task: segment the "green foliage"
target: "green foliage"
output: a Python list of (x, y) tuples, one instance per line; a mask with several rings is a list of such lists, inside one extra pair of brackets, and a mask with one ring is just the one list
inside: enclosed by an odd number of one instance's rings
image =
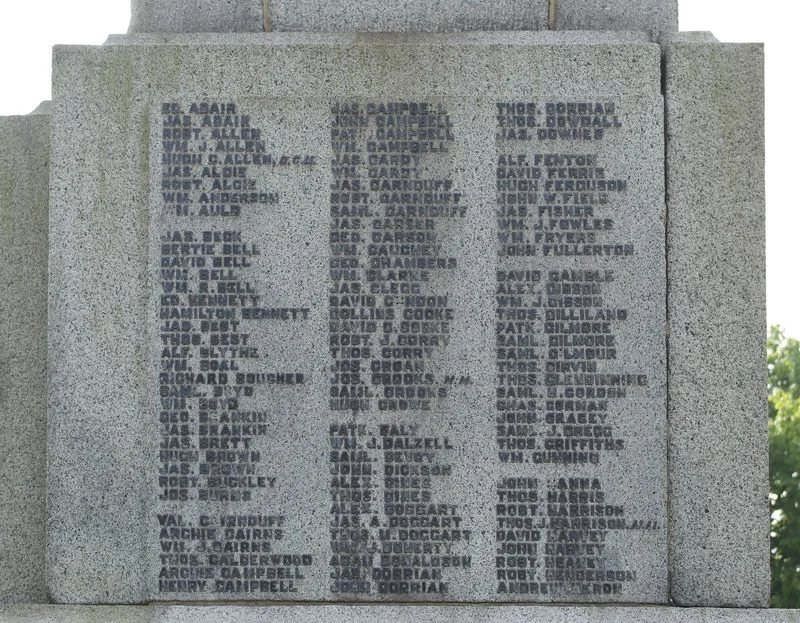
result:
[(778, 327), (774, 326), (769, 330), (768, 341), (769, 438), (771, 529), (771, 570), (772, 574), (771, 607), (800, 608), (800, 341), (793, 339), (787, 339)]

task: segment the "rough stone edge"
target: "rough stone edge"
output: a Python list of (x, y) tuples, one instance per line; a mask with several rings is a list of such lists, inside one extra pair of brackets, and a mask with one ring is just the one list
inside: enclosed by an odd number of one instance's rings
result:
[(307, 606), (141, 606), (119, 607), (85, 606), (30, 606), (0, 607), (0, 621), (8, 623), (136, 623), (254, 623), (304, 621), (323, 623), (392, 621), (414, 623), (446, 623), (456, 620), (469, 623), (615, 623), (795, 623), (800, 620), (800, 610), (674, 608), (670, 607), (566, 606), (562, 607), (513, 605), (499, 606), (472, 605), (468, 606), (427, 606), (405, 605), (370, 606), (327, 605)]
[(51, 112), (52, 103), (51, 100), (44, 100), (28, 115), (49, 115)]
[(660, 45), (664, 46), (675, 43), (714, 43), (718, 42), (713, 33), (706, 31), (686, 31), (684, 32), (666, 33), (662, 34), (659, 40)]
[(44, 112), (25, 116), (0, 117), (0, 134), (3, 143), (0, 178), (11, 183), (3, 188), (0, 210), (3, 231), (0, 237), (0, 278), (3, 294), (0, 310), (3, 340), (0, 346), (0, 410), (2, 446), (6, 449), (0, 465), (2, 472), (0, 524), (0, 603), (20, 603), (42, 601), (47, 597), (44, 583), (45, 565), (46, 386), (46, 336), (48, 212), (50, 117)]
[(769, 596), (769, 561), (768, 464), (766, 424), (765, 289), (763, 73), (763, 47), (759, 44), (729, 44), (677, 41), (665, 46), (665, 83), (667, 155), (668, 248), (669, 466), (671, 596), (676, 604), (690, 606), (766, 607)]

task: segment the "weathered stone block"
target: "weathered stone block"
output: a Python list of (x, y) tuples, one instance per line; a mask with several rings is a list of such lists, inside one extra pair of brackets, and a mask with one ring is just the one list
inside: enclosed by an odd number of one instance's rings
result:
[(172, 33), (183, 32), (261, 32), (265, 30), (264, 7), (261, 0), (182, 0), (178, 3), (174, 0), (132, 0), (130, 32), (168, 32)]
[(358, 0), (347, 3), (333, 3), (322, 0), (271, 0), (269, 9), (271, 29), (277, 31), (362, 32), (435, 32), (513, 30), (547, 30), (549, 26), (549, 4), (547, 0), (500, 0), (490, 3), (477, 3), (466, 0), (455, 2), (448, 0), (415, 0), (396, 4), (371, 0)]
[(44, 563), (45, 526), (46, 374), (47, 359), (46, 341), (48, 203), (50, 126), (49, 115), (36, 115), (0, 118), (0, 278), (3, 295), (0, 299), (0, 389), (0, 433), (3, 449), (0, 466), (0, 603), (39, 602), (45, 598)]
[(764, 181), (763, 106), (763, 55), (761, 45), (697, 42), (698, 36), (674, 36), (666, 46), (667, 170), (668, 225), (670, 486), (670, 561), (673, 599), (680, 605), (749, 607), (766, 605), (769, 593), (768, 464), (766, 425)]
[(51, 406), (48, 580), (58, 602), (108, 603), (202, 599), (667, 602), (666, 423), (663, 110), (659, 47), (634, 34), (538, 33), (443, 35), (274, 35), (220, 37), (179, 36), (154, 43), (56, 48), (50, 304)]
[(656, 35), (678, 31), (678, 0), (614, 0), (610, 2), (606, 0), (554, 0), (554, 29), (559, 30), (642, 30), (650, 32)]

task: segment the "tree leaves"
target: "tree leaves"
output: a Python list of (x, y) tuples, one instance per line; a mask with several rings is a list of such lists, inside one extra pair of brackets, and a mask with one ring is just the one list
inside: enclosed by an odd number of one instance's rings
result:
[(787, 339), (778, 327), (774, 326), (769, 329), (768, 344), (769, 438), (771, 537), (771, 562), (772, 582), (770, 603), (772, 607), (789, 608), (800, 608), (800, 341), (793, 339)]

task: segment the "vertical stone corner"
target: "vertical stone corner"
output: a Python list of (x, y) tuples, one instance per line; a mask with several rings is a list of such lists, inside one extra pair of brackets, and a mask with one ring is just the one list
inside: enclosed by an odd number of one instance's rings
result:
[(765, 295), (763, 49), (757, 44), (726, 44), (686, 38), (665, 44), (666, 139), (668, 224), (667, 229), (669, 350), (670, 526), (671, 596), (675, 603), (685, 606), (766, 607), (769, 595), (768, 477), (765, 336)]

